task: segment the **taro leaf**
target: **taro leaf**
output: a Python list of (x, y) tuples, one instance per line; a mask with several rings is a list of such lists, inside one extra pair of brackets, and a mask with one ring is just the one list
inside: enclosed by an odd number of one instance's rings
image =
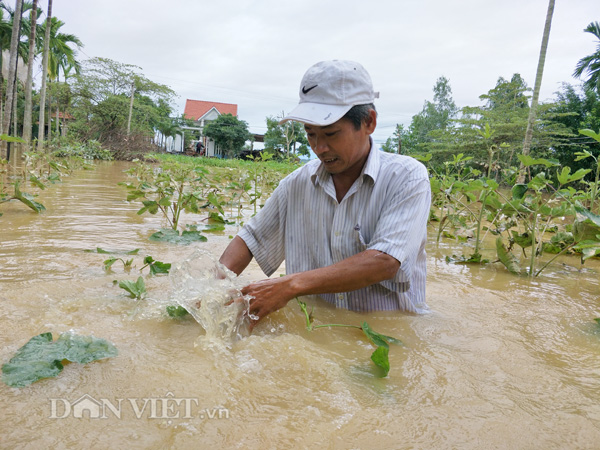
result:
[(380, 346), (388, 347), (388, 343), (391, 343), (399, 345), (404, 345), (403, 342), (398, 339), (378, 333), (372, 329), (370, 327), (366, 321), (361, 324), (362, 329), (365, 334), (375, 345)]
[(189, 315), (189, 313), (185, 308), (180, 305), (170, 305), (166, 307), (166, 311), (169, 316), (169, 317), (176, 318), (180, 318)]
[(63, 333), (56, 342), (52, 342), (52, 334), (48, 332), (31, 338), (24, 346), (20, 348), (12, 359), (2, 366), (3, 380), (6, 384), (12, 387), (23, 387), (44, 378), (55, 377), (63, 370), (62, 360), (67, 360), (72, 362), (85, 363), (104, 358), (116, 356), (118, 352), (114, 345), (105, 340), (89, 336), (78, 336), (71, 333)]
[(118, 352), (115, 346), (111, 343), (103, 339), (90, 336), (80, 336), (69, 332), (61, 334), (54, 345), (59, 345), (64, 359), (74, 362), (84, 364), (96, 360), (116, 356)]
[(161, 230), (151, 235), (149, 239), (152, 241), (158, 241), (167, 242), (184, 245), (188, 245), (193, 242), (206, 242), (207, 238), (201, 234), (201, 232), (195, 230), (187, 231), (182, 231), (181, 236), (177, 230), (169, 229), (161, 229)]
[(371, 354), (371, 359), (376, 365), (382, 369), (383, 373), (383, 377), (387, 376), (389, 372), (390, 368), (388, 353), (389, 355), (389, 348), (386, 346), (380, 346)]
[(62, 371), (63, 367), (61, 363), (62, 359), (56, 352), (52, 344), (52, 333), (43, 333), (30, 339), (24, 346), (20, 348), (10, 361), (2, 366), (3, 380), (6, 384), (12, 387), (22, 387), (30, 384), (42, 378), (53, 377)]
[(119, 281), (119, 287), (123, 289), (129, 293), (131, 298), (141, 299), (146, 292), (145, 284), (144, 280), (140, 275), (136, 282), (125, 280)]
[(506, 247), (504, 246), (502, 237), (500, 235), (496, 240), (496, 244), (497, 254), (499, 259), (511, 273), (516, 274), (520, 274), (520, 268), (518, 260), (512, 253), (508, 251)]
[(15, 189), (14, 198), (20, 201), (30, 208), (39, 213), (46, 209), (43, 205), (33, 200), (35, 197), (30, 194), (21, 192), (19, 188), (19, 182), (15, 182)]

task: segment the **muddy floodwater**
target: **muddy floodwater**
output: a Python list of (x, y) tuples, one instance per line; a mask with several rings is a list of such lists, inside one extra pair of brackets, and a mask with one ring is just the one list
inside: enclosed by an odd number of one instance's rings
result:
[[(0, 449), (77, 449), (81, 448), (176, 449), (597, 449), (600, 445), (600, 329), (593, 319), (600, 316), (600, 264), (596, 259), (581, 266), (577, 257), (561, 258), (534, 281), (516, 277), (493, 265), (483, 268), (447, 264), (444, 256), (463, 251), (459, 244), (436, 246), (433, 238), (428, 248), (428, 314), (378, 313), (362, 314), (333, 309), (317, 298), (308, 299), (317, 322), (358, 324), (366, 319), (376, 331), (402, 339), (406, 346), (390, 348), (391, 372), (380, 379), (369, 357), (374, 348), (357, 329), (306, 330), (303, 316), (295, 301), (262, 322), (251, 335), (228, 347), (197, 345), (204, 332), (193, 319), (171, 320), (156, 306), (169, 299), (174, 288), (167, 276), (146, 277), (148, 300), (135, 301), (113, 284), (113, 280), (136, 280), (145, 255), (174, 264), (189, 257), (198, 247), (217, 259), (237, 229), (233, 225), (220, 234), (208, 234), (208, 242), (185, 246), (148, 241), (148, 236), (163, 226), (160, 216), (136, 215), (139, 204), (126, 203), (126, 189), (116, 184), (125, 179), (125, 163), (101, 163), (94, 170), (77, 171), (41, 193), (38, 199), (47, 209), (39, 216), (17, 202), (1, 205), (0, 228), (0, 361), (5, 364), (32, 336), (51, 331), (55, 338), (65, 330), (109, 339), (119, 349), (119, 356), (86, 364), (68, 364), (59, 375), (19, 389), (0, 384)], [(86, 252), (99, 247), (116, 251), (141, 249), (129, 274), (118, 263), (107, 273), (102, 266), (108, 255)], [(264, 277), (254, 262), (243, 278), (253, 281)]]

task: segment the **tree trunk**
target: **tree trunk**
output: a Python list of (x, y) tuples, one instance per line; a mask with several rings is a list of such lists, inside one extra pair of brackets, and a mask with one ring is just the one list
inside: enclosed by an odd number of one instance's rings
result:
[(25, 106), (23, 126), (23, 138), (29, 146), (31, 144), (32, 134), (32, 113), (33, 107), (32, 100), (33, 68), (35, 52), (35, 43), (37, 16), (37, 6), (38, 0), (33, 0), (32, 4), (32, 8), (30, 16), (31, 30), (29, 38), (29, 50), (27, 72), (27, 78), (25, 88)]
[[(549, 36), (550, 32), (555, 0), (549, 0), (547, 13), (543, 37), (540, 52), (532, 100), (524, 142), (522, 154), (525, 155), (529, 155), (535, 119), (544, 67)], [(523, 183), (525, 178), (525, 167), (521, 162), (517, 183)]]
[(18, 47), (20, 31), (20, 24), (23, 4), (23, 0), (17, 0), (13, 20), (10, 51), (9, 73), (8, 74), (5, 107), (2, 125), (2, 131), (7, 134), (9, 134), (9, 128), (12, 117), (15, 92), (15, 86), (16, 68), (18, 52)]
[(38, 142), (38, 151), (44, 148), (45, 125), (45, 106), (46, 100), (47, 80), (48, 68), (49, 46), (52, 11), (52, 0), (48, 0), (48, 7), (44, 44), (42, 67), (43, 68), (42, 75), (42, 83), (40, 97), (40, 110), (39, 119)]
[(134, 99), (135, 85), (135, 81), (132, 82), (131, 91), (131, 95), (129, 111), (127, 127), (127, 136), (131, 135), (130, 134), (131, 126), (131, 122), (133, 109)]

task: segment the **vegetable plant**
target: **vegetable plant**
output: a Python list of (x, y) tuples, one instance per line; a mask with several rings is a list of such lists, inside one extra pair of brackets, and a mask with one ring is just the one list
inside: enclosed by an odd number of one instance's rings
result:
[(296, 298), (297, 302), (305, 316), (307, 330), (311, 331), (322, 328), (331, 328), (336, 327), (353, 328), (361, 330), (370, 341), (377, 346), (375, 350), (371, 355), (371, 359), (375, 365), (381, 369), (384, 377), (388, 375), (390, 369), (389, 358), (389, 343), (403, 345), (402, 341), (393, 337), (383, 335), (373, 330), (366, 321), (362, 322), (361, 326), (342, 324), (328, 324), (314, 325), (313, 310), (309, 313), (305, 302), (303, 302)]

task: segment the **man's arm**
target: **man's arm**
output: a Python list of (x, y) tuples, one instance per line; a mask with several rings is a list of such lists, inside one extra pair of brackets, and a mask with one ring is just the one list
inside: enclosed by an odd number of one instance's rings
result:
[(382, 252), (375, 250), (366, 250), (330, 266), (293, 274), (278, 278), (268, 279), (250, 284), (242, 289), (242, 293), (254, 297), (250, 302), (250, 313), (262, 318), (286, 305), (288, 301), (298, 296), (345, 292), (356, 290), (394, 277), (400, 266), (400, 262), (394, 258)]
[(238, 275), (240, 275), (252, 260), (253, 256), (245, 242), (239, 236), (235, 236), (221, 256), (219, 262)]

